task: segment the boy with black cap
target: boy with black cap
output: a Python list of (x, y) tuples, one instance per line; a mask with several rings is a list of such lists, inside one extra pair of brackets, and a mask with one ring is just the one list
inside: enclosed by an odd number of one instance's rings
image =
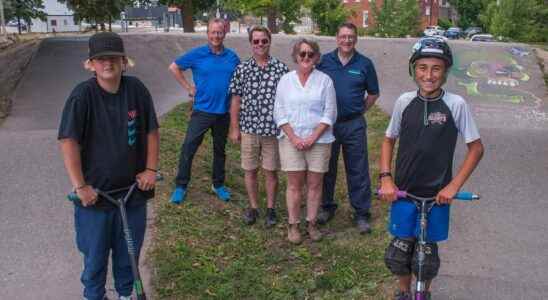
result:
[(84, 288), (84, 298), (90, 300), (105, 300), (105, 287), (109, 254), (112, 249), (113, 274), (115, 287), (121, 299), (129, 299), (132, 292), (133, 278), (126, 244), (123, 235), (120, 216), (118, 210), (99, 198), (94, 188), (106, 191), (128, 186), (137, 180), (139, 191), (127, 202), (127, 220), (132, 231), (137, 253), (139, 253), (143, 242), (146, 225), (146, 201), (153, 197), (158, 162), (159, 144), (158, 124), (151, 96), (147, 89), (139, 79), (121, 74), (130, 63), (126, 55), (121, 37), (114, 33), (104, 32), (93, 35), (89, 40), (89, 58), (85, 63), (85, 68), (94, 73), (93, 77), (77, 85), (67, 100), (63, 112), (58, 137), (66, 168), (75, 192), (82, 202), (75, 205), (75, 226), (77, 246), (84, 259), (84, 268), (81, 278)]
[[(389, 229), (394, 238), (390, 243), (385, 254), (385, 264), (399, 279), (399, 290), (395, 295), (395, 300), (411, 300), (410, 289), (413, 274), (417, 272), (415, 244), (417, 231), (417, 210), (413, 203), (406, 201), (396, 201), (396, 190), (404, 190), (420, 197), (436, 197), (436, 204), (430, 212), (427, 229), (427, 241), (422, 277), (427, 281), (426, 290), (430, 290), (431, 280), (437, 275), (440, 265), (437, 243), (448, 238), (449, 211), (451, 200), (463, 185), (478, 164), (483, 154), (483, 147), (479, 134), (468, 105), (462, 97), (445, 91), (441, 87), (446, 81), (453, 59), (451, 50), (445, 41), (435, 38), (423, 38), (414, 45), (409, 64), (409, 72), (418, 86), (418, 90), (402, 94), (396, 102), (381, 150), (380, 169), (380, 198), (392, 203)], [(468, 149), (465, 158), (456, 175), (452, 178), (452, 165), (456, 141), (459, 134), (463, 137)], [(396, 160), (395, 181), (390, 171), (394, 147), (397, 137), (400, 141)], [(430, 299), (429, 291), (426, 299)]]

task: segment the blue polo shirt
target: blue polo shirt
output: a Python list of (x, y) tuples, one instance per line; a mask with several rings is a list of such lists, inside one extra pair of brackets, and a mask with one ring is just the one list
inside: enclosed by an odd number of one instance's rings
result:
[(333, 81), (336, 92), (338, 118), (339, 120), (359, 114), (365, 113), (365, 99), (366, 92), (371, 95), (375, 95), (379, 94), (379, 87), (376, 72), (373, 64), (370, 59), (356, 51), (351, 59), (347, 64), (343, 66), (338, 57), (338, 51), (336, 48), (334, 51), (324, 54), (316, 68), (321, 71), (329, 75)]
[(192, 49), (175, 60), (175, 63), (181, 70), (192, 69), (193, 80), (196, 86), (196, 93), (193, 108), (195, 110), (216, 114), (223, 114), (228, 112), (230, 102), (229, 85), (232, 74), (236, 67), (240, 62), (238, 56), (231, 50), (227, 48), (223, 48), (222, 52), (218, 54), (213, 53), (208, 44)]

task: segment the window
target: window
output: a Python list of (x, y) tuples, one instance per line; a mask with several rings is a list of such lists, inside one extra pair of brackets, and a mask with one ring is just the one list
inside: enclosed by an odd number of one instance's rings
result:
[(64, 19), (66, 20), (63, 20), (63, 24), (64, 26), (68, 26), (68, 20)]
[(428, 16), (430, 16), (430, 7), (426, 7), (425, 15)]
[(369, 14), (368, 10), (364, 10), (363, 13), (363, 27), (366, 28), (369, 26)]
[(57, 20), (53, 19), (51, 21), (51, 26), (57, 26)]

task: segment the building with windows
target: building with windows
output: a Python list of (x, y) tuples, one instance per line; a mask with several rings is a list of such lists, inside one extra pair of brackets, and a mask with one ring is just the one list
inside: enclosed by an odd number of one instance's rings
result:
[(37, 19), (32, 19), (31, 30), (33, 32), (59, 32), (80, 31), (80, 24), (76, 24), (74, 20), (74, 13), (64, 4), (60, 3), (56, 0), (43, 0), (44, 8), (43, 10), (46, 14), (46, 20), (44, 21)]
[[(349, 21), (351, 22), (359, 28), (367, 28), (375, 24), (373, 9), (374, 4), (380, 9), (382, 7), (384, 0), (341, 0), (344, 6), (352, 12), (351, 16), (349, 17)], [(421, 16), (421, 29), (423, 29), (427, 26), (437, 25), (439, 16), (440, 6), (440, 0), (417, 0)]]

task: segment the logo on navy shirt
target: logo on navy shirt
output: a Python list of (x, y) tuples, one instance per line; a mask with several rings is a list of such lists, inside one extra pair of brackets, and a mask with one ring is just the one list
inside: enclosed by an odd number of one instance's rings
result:
[(446, 123), (447, 121), (447, 115), (443, 113), (439, 112), (433, 112), (435, 113), (430, 113), (428, 117), (428, 120), (430, 124), (435, 124), (442, 125)]
[(137, 112), (136, 110), (132, 110), (128, 112), (128, 144), (129, 146), (133, 146), (136, 142), (137, 136), (136, 137), (137, 119)]

